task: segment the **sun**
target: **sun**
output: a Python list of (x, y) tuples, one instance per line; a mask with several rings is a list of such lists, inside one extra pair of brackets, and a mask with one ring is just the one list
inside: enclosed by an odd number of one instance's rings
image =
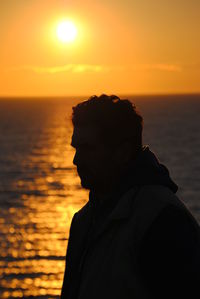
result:
[(57, 26), (57, 36), (60, 41), (64, 43), (67, 43), (72, 42), (76, 39), (77, 35), (77, 29), (75, 25), (72, 21), (61, 21)]

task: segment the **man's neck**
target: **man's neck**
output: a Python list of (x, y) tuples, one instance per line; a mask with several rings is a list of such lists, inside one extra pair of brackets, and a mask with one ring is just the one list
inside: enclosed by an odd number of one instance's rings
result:
[(126, 180), (127, 176), (128, 176), (131, 169), (134, 165), (136, 157), (134, 155), (134, 158), (133, 158), (119, 171), (117, 177), (116, 175), (111, 178), (110, 180), (107, 180), (106, 185), (104, 188), (102, 185), (100, 189), (91, 190), (96, 200), (103, 201), (108, 199), (112, 197), (112, 195), (117, 191), (115, 190), (119, 189), (121, 184), (124, 184), (124, 180)]
[(113, 192), (113, 187), (112, 189), (104, 190), (91, 190), (92, 193), (96, 201), (97, 200), (99, 202), (105, 201), (109, 199), (112, 196)]
[(104, 188), (102, 187), (99, 189), (91, 190), (93, 195), (95, 199), (96, 200), (101, 202), (104, 201), (109, 200), (116, 191), (116, 190), (119, 186), (122, 178), (120, 175), (118, 178), (114, 178), (108, 182), (106, 183), (108, 183)]

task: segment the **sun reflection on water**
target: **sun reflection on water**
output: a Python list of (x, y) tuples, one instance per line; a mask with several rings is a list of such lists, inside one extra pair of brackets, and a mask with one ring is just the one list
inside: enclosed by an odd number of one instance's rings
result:
[[(69, 147), (72, 130), (71, 124), (66, 125), (65, 118), (66, 111), (60, 110), (57, 106), (57, 112), (53, 114), (55, 118), (51, 119), (46, 118), (41, 135), (37, 131), (33, 134), (31, 125), (29, 129), (25, 126), (20, 134), (24, 137), (19, 140), (24, 142), (25, 148), (30, 135), (34, 142), (28, 153), (18, 153), (20, 158), (16, 160), (16, 165), (10, 156), (11, 165), (6, 168), (8, 178), (0, 188), (2, 198), (0, 202), (1, 207), (0, 216), (0, 239), (1, 243), (0, 256), (0, 298), (25, 298), (31, 296), (31, 298), (59, 298), (62, 283), (65, 264), (65, 258), (69, 228), (73, 214), (85, 203), (88, 197), (88, 193), (80, 188), (80, 182), (72, 163), (74, 151)], [(7, 136), (9, 140), (13, 140), (15, 146), (17, 141), (16, 132), (11, 136)], [(41, 114), (40, 122), (44, 121)], [(59, 123), (56, 116), (59, 115)]]

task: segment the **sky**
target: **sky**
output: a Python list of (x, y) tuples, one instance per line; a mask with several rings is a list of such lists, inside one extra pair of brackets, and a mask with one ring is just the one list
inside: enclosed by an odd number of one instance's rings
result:
[[(14, 96), (18, 97), (88, 95), (107, 93), (108, 94), (158, 94), (181, 93), (200, 93), (200, 0), (194, 0), (75, 0), (71, 1), (57, 0), (0, 0), (0, 36), (1, 40), (0, 55), (0, 96)], [(64, 20), (71, 20), (77, 28), (77, 38), (71, 43), (64, 43), (57, 38), (56, 27)]]

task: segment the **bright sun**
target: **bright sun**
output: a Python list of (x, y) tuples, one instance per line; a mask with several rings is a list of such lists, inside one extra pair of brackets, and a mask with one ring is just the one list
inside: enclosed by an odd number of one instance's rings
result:
[(69, 21), (63, 21), (59, 23), (57, 27), (57, 36), (60, 41), (64, 43), (72, 42), (76, 39), (77, 33), (77, 29), (73, 22)]

